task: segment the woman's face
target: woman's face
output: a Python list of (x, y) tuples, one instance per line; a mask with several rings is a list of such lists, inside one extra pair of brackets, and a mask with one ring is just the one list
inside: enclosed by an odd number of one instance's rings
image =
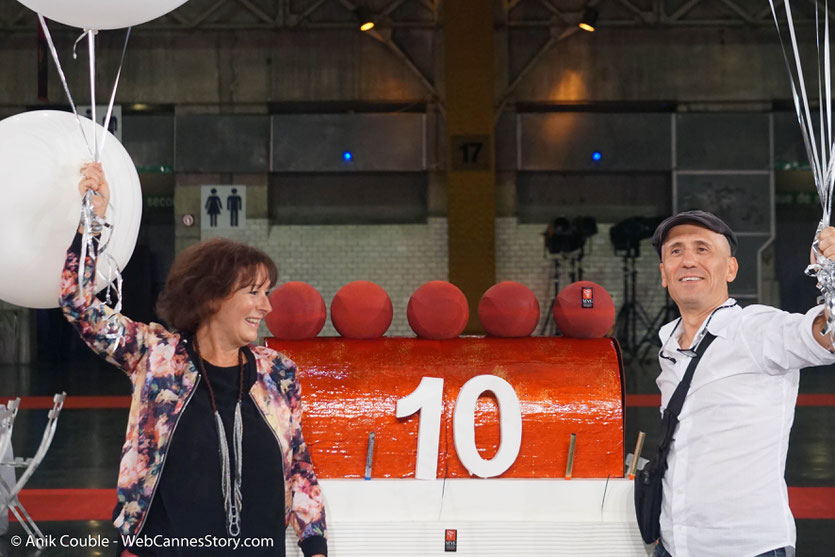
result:
[(270, 283), (269, 275), (265, 269), (261, 268), (256, 275), (255, 283), (241, 286), (227, 297), (221, 301), (217, 311), (209, 318), (210, 326), (221, 333), (229, 343), (240, 347), (252, 343), (257, 339), (259, 326), (264, 317), (271, 311), (271, 306), (268, 296), (268, 290)]

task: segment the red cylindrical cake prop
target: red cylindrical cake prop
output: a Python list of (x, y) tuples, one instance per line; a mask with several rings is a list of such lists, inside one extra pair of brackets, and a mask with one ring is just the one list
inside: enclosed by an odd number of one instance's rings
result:
[(510, 281), (505, 281), (497, 284), (488, 289), (482, 297), (478, 307), (478, 313), (480, 321), (488, 335), (499, 337), (528, 337), (535, 329), (540, 319), (540, 308), (537, 298), (531, 290), (521, 283)]
[(284, 283), (269, 294), (272, 310), (265, 318), (266, 325), (272, 334), (279, 339), (294, 340), (300, 340), (316, 337), (322, 329), (327, 317), (327, 312), (324, 300), (319, 292), (309, 284), (297, 281)]
[(469, 311), (467, 299), (461, 290), (451, 283), (444, 281), (431, 281), (421, 286), (412, 294), (407, 307), (407, 316), (410, 327), (421, 338), (436, 340), (456, 338), (462, 333), (469, 319)]
[[(421, 425), (422, 414), (432, 403), (441, 405), (440, 433), (437, 449), (437, 477), (464, 478), (471, 476), (457, 453), (453, 422), (463, 386), (476, 377), (493, 376), (509, 383), (521, 409), (521, 444), (512, 464), (498, 478), (561, 478), (565, 474), (570, 434), (577, 434), (573, 478), (623, 477), (623, 402), (621, 372), (616, 344), (612, 339), (582, 340), (548, 337), (512, 339), (490, 338), (462, 338), (442, 341), (402, 338), (390, 338), (362, 341), (339, 338), (320, 338), (302, 341), (267, 340), (267, 345), (284, 353), (296, 363), (304, 401), (303, 433), (319, 478), (359, 478), (364, 476), (369, 432), (375, 432), (372, 473), (375, 478), (415, 478), (419, 428), (439, 427), (428, 420)], [(472, 407), (457, 410), (472, 417), (477, 452), (484, 461), (494, 458), (502, 440), (497, 398), (487, 391), (477, 398), (474, 413)], [(437, 401), (431, 396), (421, 403), (421, 410), (402, 418), (395, 417), (398, 402), (416, 391), (424, 378), (442, 379), (443, 385)]]

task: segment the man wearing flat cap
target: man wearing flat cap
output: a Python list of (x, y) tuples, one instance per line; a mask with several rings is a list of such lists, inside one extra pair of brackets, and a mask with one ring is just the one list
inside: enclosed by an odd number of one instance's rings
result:
[[(728, 295), (728, 284), (737, 277), (736, 236), (723, 220), (705, 211), (684, 211), (665, 220), (658, 227), (651, 241), (660, 257), (661, 280), (682, 315), (659, 331), (662, 347), (659, 353), (661, 372), (657, 379), (663, 412), (693, 359), (698, 358), (668, 453), (661, 509), (661, 537), (655, 549), (655, 557), (718, 557), (793, 556), (796, 534), (784, 477), (789, 435), (793, 420), (800, 368), (834, 363), (823, 306), (814, 307), (805, 314), (793, 314), (760, 304), (742, 307)], [(826, 258), (835, 259), (835, 228), (828, 227), (820, 233), (819, 249)], [(704, 338), (714, 336), (701, 357), (695, 353)]]

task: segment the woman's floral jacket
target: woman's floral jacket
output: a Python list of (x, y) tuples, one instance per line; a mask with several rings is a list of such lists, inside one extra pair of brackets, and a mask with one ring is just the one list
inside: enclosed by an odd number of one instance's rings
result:
[[(135, 322), (97, 300), (93, 291), (95, 257), (87, 256), (82, 290), (79, 292), (78, 277), (81, 238), (78, 234), (68, 252), (61, 283), (60, 304), (66, 317), (95, 352), (127, 373), (133, 387), (126, 437), (121, 456), (114, 524), (122, 534), (136, 534), (141, 531), (163, 470), (167, 452), (179, 418), (196, 387), (199, 375), (189, 354), (188, 339), (155, 323), (147, 324)], [(249, 393), (277, 438), (283, 457), (285, 496), (285, 521), (292, 525), (302, 543), (314, 536), (326, 537), (324, 501), (301, 430), (302, 411), (299, 384), (295, 382), (295, 364), (280, 353), (264, 347), (250, 346), (250, 364), (254, 358), (258, 378)]]

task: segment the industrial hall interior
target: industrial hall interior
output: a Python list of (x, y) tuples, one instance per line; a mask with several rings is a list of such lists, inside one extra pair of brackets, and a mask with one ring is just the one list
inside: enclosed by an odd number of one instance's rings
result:
[(835, 10), (826, 0), (11, 0), (0, 0), (0, 542), (0, 557), (61, 556), (365, 556), (831, 557), (835, 550), (835, 238), (830, 222), (835, 166), (831, 39)]

